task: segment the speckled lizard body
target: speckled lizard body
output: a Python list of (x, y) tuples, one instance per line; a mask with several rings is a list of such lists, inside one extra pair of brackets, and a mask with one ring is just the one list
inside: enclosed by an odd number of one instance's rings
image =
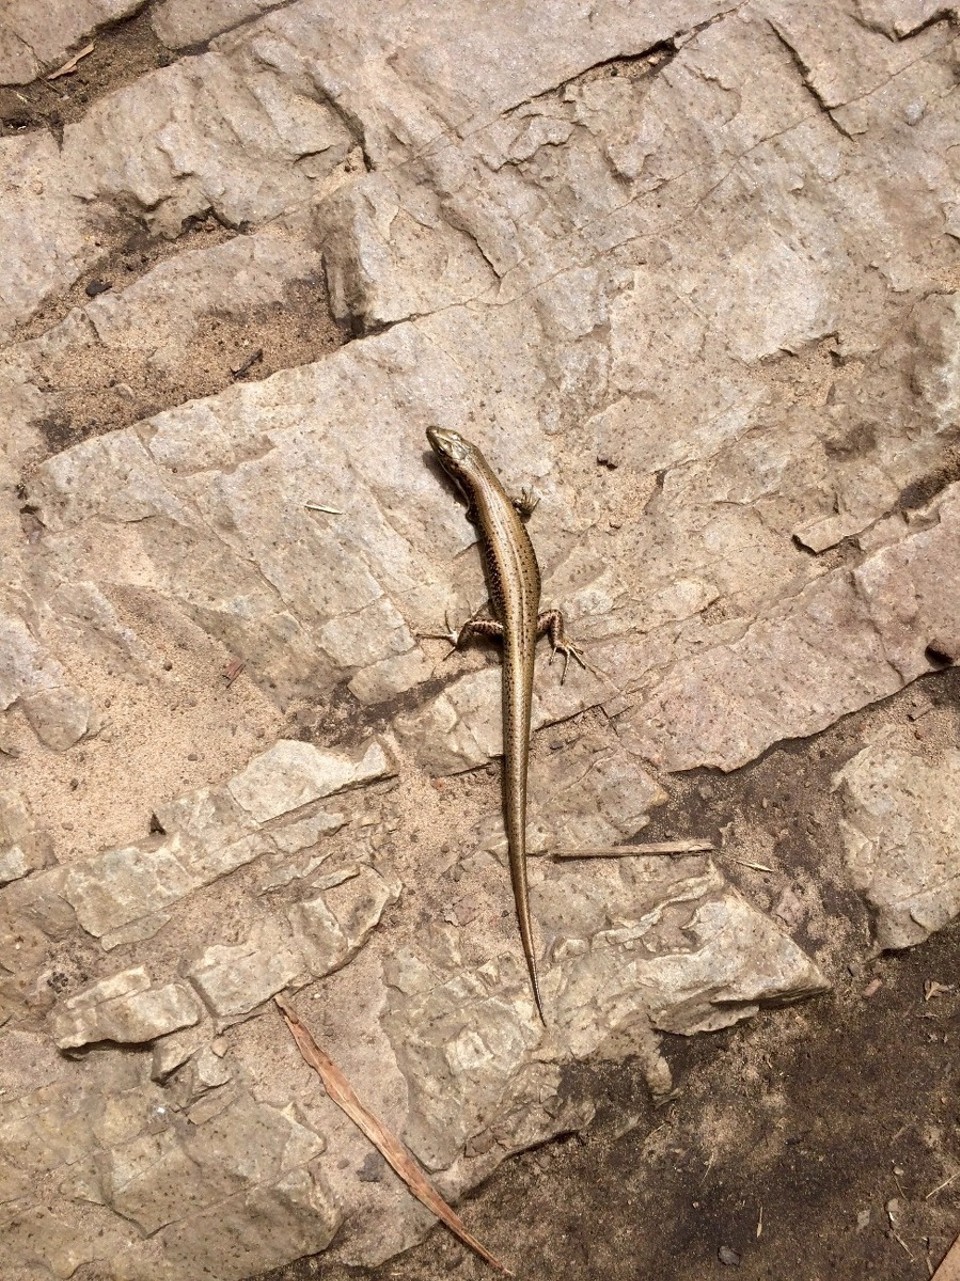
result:
[(467, 516), (477, 527), (494, 618), (470, 620), (452, 641), (457, 648), (473, 636), (498, 637), (503, 643), (502, 709), (504, 770), (503, 777), (504, 811), (510, 870), (522, 944), (538, 1012), (544, 1020), (534, 952), (526, 868), (526, 823), (528, 763), (536, 641), (546, 633), (554, 651), (564, 655), (564, 675), (569, 654), (584, 666), (578, 651), (565, 639), (563, 616), (559, 610), (539, 612), (541, 579), (537, 556), (522, 520), (534, 507), (527, 495), (514, 505), (479, 449), (454, 431), (430, 426), (426, 436), (444, 468), (459, 487), (467, 503)]

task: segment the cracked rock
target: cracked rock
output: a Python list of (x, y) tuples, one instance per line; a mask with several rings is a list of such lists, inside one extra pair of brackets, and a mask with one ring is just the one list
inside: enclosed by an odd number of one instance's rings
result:
[[(530, 485), (545, 607), (562, 606), (592, 668), (560, 678), (538, 650), (531, 759), (530, 852), (623, 841), (679, 791), (672, 771), (743, 766), (785, 738), (803, 738), (862, 708), (864, 725), (891, 721), (883, 701), (958, 658), (958, 305), (954, 280), (960, 208), (952, 162), (959, 125), (952, 7), (876, 0), (585, 6), (554, 0), (519, 18), (510, 4), (445, 13), (429, 0), (368, 9), (320, 0), (154, 0), (142, 17), (178, 55), (143, 73), (122, 63), (23, 92), (32, 121), (69, 93), (62, 134), (20, 125), (17, 92), (0, 95), (0, 402), (0, 742), (21, 754), (0, 759), (35, 813), (51, 794), (50, 848), (12, 802), (0, 821), (0, 1121), (0, 1233), (15, 1276), (101, 1274), (113, 1281), (237, 1281), (311, 1250), (366, 1267), (415, 1242), (428, 1220), (394, 1178), (374, 1179), (368, 1142), (339, 1117), (283, 1035), (269, 996), (287, 987), (362, 1094), (440, 1173), (451, 1196), (477, 1185), (509, 1152), (586, 1124), (595, 1106), (571, 1065), (636, 1055), (657, 1098), (672, 1088), (660, 1035), (704, 1031), (824, 988), (818, 960), (852, 933), (794, 866), (768, 894), (774, 913), (822, 949), (810, 957), (703, 857), (561, 864), (530, 858), (531, 905), (549, 1027), (536, 1020), (503, 866), (496, 782), (478, 770), (501, 753), (499, 653), (479, 646), (453, 655), (427, 636), (473, 615), (486, 596), (475, 532), (449, 482), (424, 458), (428, 423), (460, 429), (479, 443), (511, 495)], [(954, 755), (874, 735), (840, 780), (850, 867), (885, 939), (912, 941), (957, 911), (948, 852)], [(109, 782), (129, 767), (129, 733), (150, 747), (151, 719), (123, 725), (127, 690), (148, 708), (161, 686), (189, 706), (202, 681), (224, 716), (204, 743), (193, 725), (188, 784), (167, 760), (130, 825), (118, 822)], [(128, 0), (51, 1), (43, 33), (33, 5), (16, 0), (0, 20), (0, 65), (33, 75)], [(314, 346), (287, 336), (253, 365), (257, 325), (293, 301), (296, 321), (332, 335)], [(260, 740), (235, 706), (248, 681), (274, 728)], [(63, 1056), (51, 1030), (64, 1037), (154, 1036)], [(113, 825), (78, 849), (76, 802)], [(108, 278), (112, 288), (78, 307), (76, 295)], [(273, 740), (309, 722), (312, 742)], [(713, 793), (718, 807), (739, 794), (733, 778)]]
[(332, 887), (319, 896), (301, 900), (290, 909), (289, 918), (304, 958), (311, 972), (318, 977), (332, 972), (348, 962), (357, 952), (380, 921), (386, 906), (397, 899), (400, 886), (386, 882), (373, 868), (360, 867), (350, 879), (342, 882), (342, 888)]
[(156, 987), (144, 967), (136, 967), (99, 982), (63, 1002), (52, 1014), (51, 1027), (55, 1041), (61, 1049), (77, 1048), (94, 1042), (109, 1041), (124, 1044), (142, 1044), (197, 1023), (201, 1017), (201, 1007), (185, 986), (171, 983)]
[(337, 792), (387, 775), (391, 770), (380, 743), (372, 743), (359, 759), (340, 753), (323, 751), (310, 744), (294, 740), (283, 740), (258, 757), (228, 784), (232, 797), (256, 822), (262, 824)]
[[(5, 427), (13, 457), (27, 455), (58, 422), (72, 433), (83, 432), (91, 415), (107, 412), (117, 424), (134, 421), (153, 411), (157, 398), (181, 399), (184, 380), (198, 387), (190, 362), (199, 342), (228, 321), (226, 340), (235, 349), (237, 338), (230, 338), (230, 324), (240, 330), (249, 318), (286, 302), (289, 290), (297, 284), (315, 287), (320, 269), (320, 254), (303, 238), (271, 228), (257, 234), (243, 235), (160, 262), (133, 282), (70, 311), (64, 319), (39, 336), (10, 345), (0, 355), (0, 390), (7, 408)], [(92, 585), (70, 583), (59, 589), (58, 605), (73, 617), (92, 614), (99, 631), (108, 631), (111, 605), (102, 594), (91, 602)], [(111, 638), (130, 654), (131, 662), (143, 661), (146, 652), (133, 632), (114, 625)], [(106, 411), (96, 398), (105, 381), (112, 400)], [(208, 372), (198, 385), (208, 387), (215, 374)], [(227, 375), (221, 367), (219, 386)], [(88, 601), (76, 599), (85, 591)]]
[(204, 1040), (204, 1029), (197, 1026), (162, 1038), (153, 1046), (150, 1075), (152, 1080), (162, 1084), (200, 1049)]
[(456, 930), (435, 926), (425, 955), (402, 954), (388, 959), (384, 972), (390, 987), (390, 1004), (385, 1022), (412, 1096), (408, 1134), (418, 1155), (433, 1168), (446, 1168), (484, 1129), (493, 1106), (510, 1123), (495, 1130), (499, 1145), (522, 1145), (527, 1135), (557, 1133), (558, 1119), (542, 1101), (557, 1091), (559, 1065), (570, 1053), (579, 1059), (616, 1043), (616, 1053), (640, 1053), (650, 1060), (655, 1080), (661, 1072), (652, 1029), (685, 1034), (724, 1027), (756, 1012), (761, 1003), (794, 999), (826, 990), (827, 984), (815, 964), (773, 922), (733, 892), (709, 861), (696, 856), (664, 867), (557, 873), (530, 890), (537, 918), (552, 940), (549, 963), (541, 963), (540, 984), (549, 1017), (547, 1032), (539, 1031), (524, 968), (516, 956), (492, 959), (478, 970), (464, 966)]
[(311, 975), (319, 978), (340, 968), (358, 952), (380, 920), (387, 903), (397, 900), (399, 887), (387, 883), (373, 868), (343, 869), (331, 877), (328, 887), (318, 886), (323, 892), (312, 897), (301, 897), (288, 911), (289, 922), (273, 919), (259, 924), (244, 943), (236, 945), (214, 945), (206, 949), (189, 970), (190, 978), (223, 1025), (246, 1015), (287, 986), (303, 986)]
[[(302, 1173), (307, 1176), (304, 1187), (319, 1193), (322, 1186), (302, 1167), (324, 1149), (323, 1140), (275, 1108), (257, 1103), (249, 1094), (241, 1093), (224, 1109), (205, 1122), (182, 1133), (175, 1126), (141, 1136), (112, 1150), (102, 1175), (105, 1201), (150, 1234), (171, 1224), (163, 1240), (181, 1254), (196, 1223), (197, 1210), (220, 1205), (235, 1196), (270, 1196), (270, 1189), (285, 1178)], [(208, 1224), (202, 1235), (229, 1253), (229, 1232), (222, 1221)], [(268, 1221), (260, 1228), (274, 1250), (279, 1226)], [(329, 1241), (332, 1206), (323, 1215), (323, 1234)], [(237, 1270), (221, 1275), (242, 1276)], [(138, 1271), (126, 1275), (143, 1276)]]
[[(825, 107), (833, 109), (877, 90), (927, 50), (931, 43), (940, 44), (943, 33), (932, 29), (918, 45), (889, 39), (856, 18), (844, 5), (829, 6), (820, 11), (818, 21), (810, 22), (784, 0), (764, 0), (761, 9), (794, 55), (811, 90)], [(903, 25), (910, 25), (909, 15), (901, 9)], [(868, 1), (868, 11), (874, 6)]]
[(175, 902), (200, 885), (199, 878), (192, 876), (179, 857), (183, 842), (176, 836), (167, 841), (153, 839), (140, 846), (132, 846), (110, 851), (88, 862), (69, 869), (64, 882), (64, 895), (74, 908), (84, 929), (99, 937), (115, 935), (119, 928), (137, 921), (146, 920), (147, 937), (163, 924), (160, 909)]
[(76, 4), (38, 7), (27, 0), (13, 0), (4, 7), (0, 28), (0, 85), (24, 85), (35, 79), (43, 67), (65, 59), (68, 50), (101, 27), (132, 15), (145, 6), (145, 0), (80, 0)]
[(0, 614), (0, 708), (5, 709), (18, 703), (40, 740), (57, 751), (66, 751), (88, 733), (96, 730), (97, 718), (86, 696), (71, 687), (63, 667), (34, 636), (22, 620)]
[[(252, 1275), (281, 1265), (291, 1258), (315, 1254), (329, 1246), (342, 1222), (342, 1212), (322, 1175), (307, 1167), (291, 1170), (272, 1184), (262, 1184), (164, 1230), (161, 1237), (168, 1266), (163, 1278), (172, 1279), (199, 1267), (226, 1281), (242, 1281)], [(154, 1281), (155, 1274), (145, 1271), (130, 1271), (130, 1281)]]
[(215, 944), (206, 949), (189, 971), (190, 977), (207, 1003), (222, 1022), (246, 1015), (272, 996), (299, 979), (300, 985), (306, 980), (306, 967), (302, 953), (275, 925), (264, 925), (253, 932), (244, 943), (233, 945)]
[(12, 881), (17, 880), (45, 866), (51, 859), (50, 841), (48, 835), (37, 830), (22, 798), (15, 792), (0, 793), (0, 887)]
[[(265, 854), (306, 848), (341, 825), (342, 818), (309, 813), (274, 829), (276, 835), (257, 834), (256, 825), (298, 812), (321, 798), (387, 775), (392, 771), (381, 746), (374, 741), (360, 756), (324, 751), (303, 742), (283, 740), (256, 757), (221, 789), (203, 788), (157, 809), (156, 817), (165, 834), (105, 853), (73, 866), (62, 875), (64, 897), (76, 911), (83, 928), (109, 948), (151, 937), (171, 919), (167, 908)], [(304, 874), (293, 868), (288, 879)]]
[(938, 654), (960, 653), (960, 589), (953, 569), (960, 554), (960, 484), (948, 486), (932, 509), (933, 523), (866, 557), (853, 574), (841, 569), (826, 574), (792, 599), (759, 619), (734, 643), (710, 649), (656, 686), (644, 704), (638, 738), (649, 757), (672, 770), (709, 766), (736, 770), (779, 739), (815, 733), (842, 715), (891, 694), (939, 664)]
[(208, 1045), (194, 1056), (192, 1063), (194, 1071), (196, 1093), (225, 1085), (231, 1078), (231, 1073), (229, 1068), (223, 1061)]

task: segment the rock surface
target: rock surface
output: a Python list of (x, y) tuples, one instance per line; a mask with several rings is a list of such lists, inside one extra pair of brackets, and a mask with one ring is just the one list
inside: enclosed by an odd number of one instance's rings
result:
[(22, 798), (18, 794), (11, 792), (0, 794), (0, 887), (40, 869), (50, 860), (50, 842), (49, 835), (37, 827)]
[[(673, 1085), (660, 1033), (692, 1035), (823, 990), (863, 941), (815, 879), (793, 867), (770, 892), (737, 870), (772, 876), (782, 833), (732, 800), (717, 854), (555, 863), (539, 854), (628, 842), (665, 812), (694, 837), (702, 798), (784, 740), (807, 738), (866, 708), (878, 719), (835, 778), (843, 825), (823, 829), (822, 876), (874, 918), (873, 947), (910, 946), (957, 914), (955, 725), (930, 707), (928, 748), (883, 720), (885, 701), (960, 660), (959, 364), (956, 41), (949, 8), (921, 3), (573, 5), (438, 8), (419, 0), (377, 7), (316, 1), (84, 2), (37, 24), (30, 5), (7, 6), (1, 29), (0, 112), (0, 547), (0, 1022), (0, 1223), (12, 1281), (70, 1275), (86, 1263), (114, 1281), (231, 1281), (329, 1246), (348, 1264), (381, 1261), (423, 1235), (430, 1221), (392, 1178), (369, 1178), (369, 1147), (322, 1095), (283, 1032), (270, 998), (285, 990), (363, 1095), (455, 1195), (486, 1177), (509, 1153), (589, 1123), (595, 1101), (560, 1085), (572, 1063), (637, 1056), (657, 1098)], [(537, 669), (530, 785), (529, 883), (549, 1025), (537, 1021), (516, 937), (497, 784), (484, 770), (500, 752), (500, 669), (479, 646), (451, 657), (433, 634), (470, 616), (485, 598), (474, 533), (452, 488), (425, 457), (424, 427), (434, 422), (477, 439), (511, 493), (532, 484), (545, 605), (562, 604), (590, 669)], [(110, 70), (29, 84), (91, 37), (138, 54)]]
[(916, 945), (960, 913), (960, 856), (958, 852), (960, 753), (953, 749), (939, 754), (936, 761), (917, 749), (916, 737), (908, 730), (887, 733), (858, 753), (836, 777), (845, 810), (844, 839), (852, 876), (876, 915), (876, 939), (880, 947), (899, 948)]
[(125, 1044), (142, 1044), (200, 1022), (200, 1005), (185, 986), (173, 983), (159, 987), (152, 986), (150, 977), (142, 966), (114, 975), (67, 999), (53, 1017), (51, 1030), (57, 1045), (64, 1050), (103, 1041)]
[(42, 69), (65, 59), (68, 50), (83, 39), (92, 35), (100, 28), (136, 14), (145, 4), (147, 0), (82, 0), (70, 5), (38, 6), (29, 0), (9, 0), (0, 18), (0, 85), (24, 85), (35, 79)]

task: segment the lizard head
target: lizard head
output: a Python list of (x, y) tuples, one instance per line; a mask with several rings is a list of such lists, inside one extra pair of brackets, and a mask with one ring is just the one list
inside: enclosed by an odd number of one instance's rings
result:
[(472, 460), (477, 454), (476, 447), (454, 430), (431, 425), (426, 432), (429, 443), (446, 471), (455, 479), (462, 478), (468, 471)]

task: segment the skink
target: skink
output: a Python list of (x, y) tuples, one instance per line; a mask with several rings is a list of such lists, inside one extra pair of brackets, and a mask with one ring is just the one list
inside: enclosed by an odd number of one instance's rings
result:
[(503, 643), (502, 707), (504, 812), (510, 870), (523, 949), (538, 1012), (545, 1023), (534, 952), (526, 868), (526, 815), (528, 763), (536, 641), (547, 633), (554, 652), (564, 655), (564, 677), (570, 655), (585, 667), (578, 650), (565, 639), (563, 614), (558, 610), (539, 612), (541, 578), (537, 558), (523, 521), (535, 505), (526, 494), (516, 504), (511, 501), (478, 447), (453, 430), (430, 426), (426, 437), (443, 467), (460, 489), (467, 503), (467, 516), (477, 527), (493, 618), (476, 618), (466, 623), (452, 642), (458, 648), (473, 636), (498, 637)]

